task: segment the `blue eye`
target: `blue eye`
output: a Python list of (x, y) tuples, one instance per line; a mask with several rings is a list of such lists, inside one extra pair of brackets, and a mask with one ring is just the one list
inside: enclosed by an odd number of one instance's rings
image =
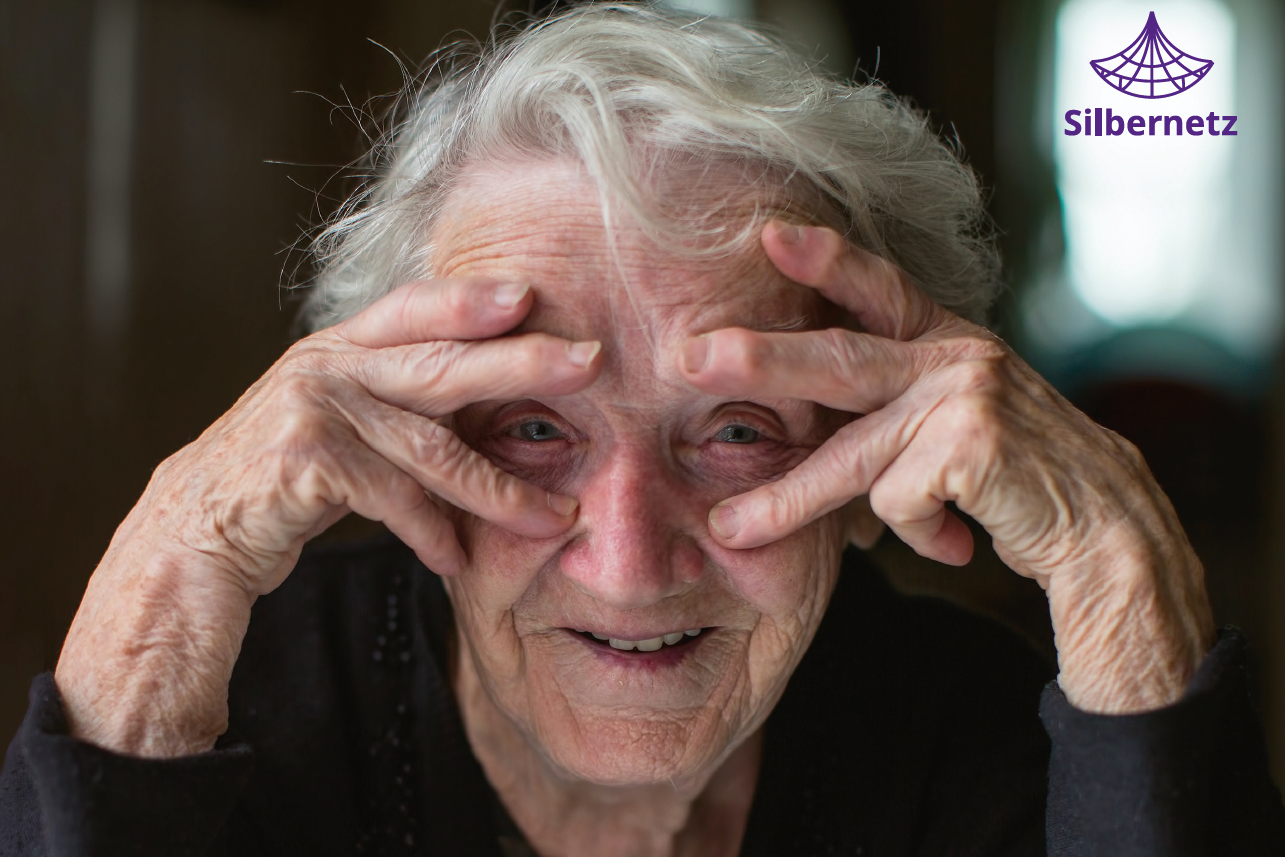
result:
[(551, 422), (544, 420), (531, 420), (522, 423), (516, 427), (517, 435), (524, 441), (537, 442), (562, 439), (563, 435)]
[(732, 424), (723, 428), (716, 437), (717, 441), (739, 444), (749, 444), (757, 442), (760, 438), (760, 432), (748, 426), (740, 424)]

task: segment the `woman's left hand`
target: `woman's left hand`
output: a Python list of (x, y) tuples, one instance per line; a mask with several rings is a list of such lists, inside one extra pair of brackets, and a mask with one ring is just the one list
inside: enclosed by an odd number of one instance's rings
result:
[(680, 367), (689, 383), (712, 394), (804, 399), (862, 416), (850, 422), (786, 477), (720, 503), (710, 513), (711, 533), (730, 548), (753, 548), (776, 540), (865, 494), (872, 512), (921, 555), (959, 566), (971, 559), (973, 544), (969, 528), (944, 506), (950, 500), (991, 534), (997, 554), (1014, 572), (1039, 581), (1049, 600), (1059, 660), (1059, 682), (1071, 703), (1084, 710), (1116, 714), (1158, 708), (1176, 701), (1215, 637), (1201, 567), (1170, 505), (1135, 446), (1081, 414), (993, 334), (935, 305), (891, 263), (848, 244), (833, 230), (773, 223), (764, 232), (762, 243), (771, 261), (791, 280), (813, 288), (853, 315), (861, 332), (842, 329), (784, 333), (728, 328), (688, 340)]

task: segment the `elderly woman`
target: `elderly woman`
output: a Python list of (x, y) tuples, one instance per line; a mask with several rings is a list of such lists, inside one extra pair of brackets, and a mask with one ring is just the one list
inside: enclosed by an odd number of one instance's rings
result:
[[(1198, 558), (1135, 448), (1082, 416), (977, 322), (998, 287), (974, 178), (912, 112), (876, 84), (858, 87), (825, 78), (774, 40), (739, 25), (627, 5), (577, 8), (506, 37), (435, 77), (377, 155), (381, 177), (324, 232), (310, 315), (316, 326), (200, 438), (162, 464), (95, 570), (53, 676), (39, 677), (3, 774), (3, 854), (878, 855), (987, 854), (1283, 854), (1285, 822), (1244, 686), (1244, 640), (1213, 628)], [(1057, 636), (1057, 683), (1011, 635), (946, 605), (896, 596), (851, 543), (868, 547), (886, 525), (923, 555), (958, 566), (972, 555), (971, 534), (947, 503), (978, 521), (1010, 568), (1045, 587)], [(351, 511), (384, 523), (395, 537), (357, 547), (305, 548), (305, 542)]]

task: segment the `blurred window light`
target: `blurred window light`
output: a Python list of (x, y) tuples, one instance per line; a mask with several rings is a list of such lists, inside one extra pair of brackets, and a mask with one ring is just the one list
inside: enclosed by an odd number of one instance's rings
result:
[[(1063, 294), (1045, 304), (1068, 320), (1057, 333), (1070, 340), (1109, 336), (1111, 332), (1140, 327), (1172, 327), (1205, 336), (1247, 359), (1265, 360), (1276, 346), (1281, 312), (1279, 243), (1280, 215), (1280, 70), (1270, 34), (1274, 18), (1266, 3), (1202, 0), (1066, 0), (1057, 15), (1052, 99), (1053, 147), (1066, 241), (1062, 270), (1053, 278)], [(1124, 72), (1169, 78), (1201, 64), (1193, 57), (1213, 60), (1212, 69), (1173, 97), (1134, 97), (1115, 88), (1139, 89), (1096, 72), (1089, 63), (1124, 52), (1134, 59), (1106, 65)], [(1109, 134), (1068, 136), (1067, 111), (1098, 111), (1113, 116)], [(1234, 136), (1192, 135), (1189, 117), (1201, 117), (1197, 130), (1210, 116), (1237, 116)], [(1126, 51), (1146, 28), (1153, 34), (1135, 52)], [(1153, 12), (1166, 40), (1157, 39), (1148, 24)], [(1080, 318), (1072, 321), (1068, 303), (1078, 302)], [(1041, 326), (1047, 331), (1059, 321), (1047, 317)], [(1127, 125), (1137, 115), (1145, 124)]]

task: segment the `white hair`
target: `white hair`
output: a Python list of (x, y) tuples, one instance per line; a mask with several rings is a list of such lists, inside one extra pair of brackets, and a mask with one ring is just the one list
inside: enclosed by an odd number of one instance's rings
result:
[[(303, 314), (313, 330), (348, 318), (404, 282), (432, 276), (432, 228), (466, 166), (516, 158), (575, 158), (598, 185), (609, 227), (611, 206), (619, 205), (649, 233), (701, 254), (724, 254), (755, 240), (767, 216), (831, 225), (855, 244), (895, 262), (936, 302), (978, 322), (1000, 289), (999, 264), (976, 176), (929, 127), (925, 118), (878, 83), (858, 85), (829, 76), (782, 40), (751, 25), (651, 6), (612, 3), (575, 6), (549, 18), (495, 31), (487, 45), (457, 46), (440, 53), (430, 70), (406, 92), (405, 111), (369, 155), (370, 180), (354, 194), (312, 242), (318, 272)], [(682, 170), (724, 168), (730, 165), (761, 195), (752, 223), (730, 232), (714, 213), (694, 218), (690, 206), (677, 215), (654, 197), (658, 179)], [(719, 240), (691, 243), (692, 234)]]

